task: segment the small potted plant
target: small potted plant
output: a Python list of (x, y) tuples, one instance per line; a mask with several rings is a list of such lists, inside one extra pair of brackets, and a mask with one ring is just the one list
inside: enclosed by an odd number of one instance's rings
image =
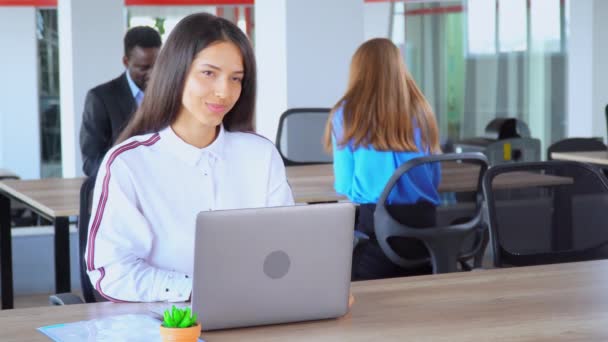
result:
[(173, 305), (171, 309), (166, 309), (164, 312), (164, 319), (160, 329), (161, 337), (164, 342), (197, 342), (201, 331), (201, 325), (197, 323), (197, 317), (195, 313), (192, 313), (190, 308), (181, 309), (177, 308)]

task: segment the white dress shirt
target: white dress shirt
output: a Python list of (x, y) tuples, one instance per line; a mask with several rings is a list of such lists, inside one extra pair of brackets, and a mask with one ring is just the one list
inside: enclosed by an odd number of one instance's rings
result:
[(183, 301), (189, 298), (192, 287), (195, 223), (199, 211), (291, 205), (294, 203), (291, 190), (287, 182), (283, 162), (272, 142), (253, 133), (227, 132), (222, 127), (215, 141), (205, 148), (200, 149), (186, 143), (168, 127), (157, 133), (133, 137), (114, 147), (107, 153), (101, 165), (96, 181), (86, 254), (88, 274), (93, 285), (102, 295), (113, 301)]
[(137, 86), (130, 76), (129, 70), (125, 70), (126, 78), (127, 78), (127, 82), (131, 91), (133, 97), (138, 107), (140, 106), (142, 101), (143, 101), (144, 94), (142, 90)]

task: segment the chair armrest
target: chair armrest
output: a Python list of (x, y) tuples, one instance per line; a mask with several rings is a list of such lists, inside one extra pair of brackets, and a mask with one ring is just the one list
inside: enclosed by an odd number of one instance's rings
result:
[(49, 297), (49, 304), (55, 306), (59, 306), (77, 304), (84, 304), (84, 301), (79, 297), (78, 296), (71, 293), (63, 293), (59, 294), (51, 295)]

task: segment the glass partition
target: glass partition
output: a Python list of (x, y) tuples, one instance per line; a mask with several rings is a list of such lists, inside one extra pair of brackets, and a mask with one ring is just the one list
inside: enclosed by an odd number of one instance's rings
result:
[(62, 173), (61, 154), (61, 135), (59, 93), (59, 59), (57, 25), (57, 9), (37, 9), (37, 22), (38, 56), (40, 107), (41, 163), (41, 178), (57, 177), (61, 177)]
[(391, 38), (402, 49), (406, 63), (437, 115), (442, 138), (457, 141), (466, 138), (486, 136), (485, 126), (494, 118), (513, 117), (524, 121), (530, 128), (532, 137), (540, 139), (542, 151), (553, 142), (561, 139), (565, 136), (566, 88), (566, 39), (565, 0), (458, 0), (422, 1), (396, 1), (391, 8)]

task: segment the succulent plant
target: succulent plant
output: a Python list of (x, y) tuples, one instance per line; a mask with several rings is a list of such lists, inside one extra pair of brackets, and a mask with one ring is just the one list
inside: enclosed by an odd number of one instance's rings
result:
[(174, 304), (171, 309), (166, 309), (164, 312), (164, 317), (163, 326), (167, 328), (186, 328), (197, 325), (197, 316), (191, 312), (191, 308), (186, 308), (184, 309), (176, 308)]

